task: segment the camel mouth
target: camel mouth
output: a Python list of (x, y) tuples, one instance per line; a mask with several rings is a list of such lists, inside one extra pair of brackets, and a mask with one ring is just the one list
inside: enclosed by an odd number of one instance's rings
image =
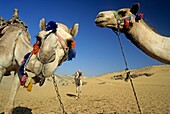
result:
[(96, 18), (95, 23), (98, 27), (104, 28), (105, 27), (112, 28), (112, 27), (116, 29), (116, 25), (118, 24), (110, 23), (106, 23), (109, 21), (107, 20), (97, 19)]
[(102, 20), (102, 21), (95, 20), (95, 24), (98, 26), (103, 28), (104, 27), (105, 27), (103, 23), (106, 22)]
[(53, 53), (49, 55), (47, 55), (43, 53), (42, 52), (39, 56), (39, 61), (43, 63), (44, 64), (50, 63), (54, 61), (56, 57), (56, 53)]

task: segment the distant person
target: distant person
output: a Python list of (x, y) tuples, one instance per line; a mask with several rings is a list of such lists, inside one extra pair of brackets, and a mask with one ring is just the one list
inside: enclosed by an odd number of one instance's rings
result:
[(82, 88), (83, 81), (82, 80), (83, 72), (81, 70), (77, 70), (75, 74), (73, 75), (76, 77), (74, 77), (76, 88), (76, 99), (83, 97), (81, 96)]

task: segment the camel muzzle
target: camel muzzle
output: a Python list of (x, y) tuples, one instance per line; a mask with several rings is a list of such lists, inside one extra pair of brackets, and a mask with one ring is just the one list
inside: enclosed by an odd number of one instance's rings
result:
[(41, 52), (41, 50), (38, 55), (40, 55), (38, 57), (39, 61), (43, 63), (44, 64), (50, 63), (54, 61), (56, 57), (56, 54), (54, 50), (50, 51), (47, 51), (43, 52), (45, 51)]

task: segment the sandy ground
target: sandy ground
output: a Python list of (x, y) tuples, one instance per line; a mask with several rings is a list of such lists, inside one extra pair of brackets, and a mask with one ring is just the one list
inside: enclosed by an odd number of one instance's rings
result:
[[(114, 80), (113, 77), (124, 73), (122, 72), (117, 72), (115, 73), (110, 73), (96, 77), (84, 78), (85, 85), (83, 85), (82, 99), (76, 100), (75, 97), (75, 86), (73, 82), (72, 78), (65, 80), (58, 82), (59, 91), (61, 96), (62, 101), (64, 105), (65, 111), (69, 114), (139, 114), (139, 112), (135, 98), (132, 89), (130, 81), (126, 82), (123, 80)], [(170, 114), (170, 66), (166, 65), (161, 66), (157, 66), (147, 67), (141, 69), (133, 70), (130, 74), (136, 74), (149, 73), (153, 75), (147, 76), (143, 75), (132, 79), (137, 95), (140, 107), (143, 114)], [(16, 97), (15, 108), (12, 114), (62, 114), (62, 110), (61, 110), (59, 102), (57, 98), (53, 84), (51, 80), (52, 79), (48, 79), (42, 87), (37, 86), (39, 85), (34, 85), (33, 89), (30, 93), (24, 88), (21, 87)], [(8, 100), (9, 95), (13, 76), (8, 77), (4, 77), (0, 86), (0, 113), (3, 113), (3, 110)]]

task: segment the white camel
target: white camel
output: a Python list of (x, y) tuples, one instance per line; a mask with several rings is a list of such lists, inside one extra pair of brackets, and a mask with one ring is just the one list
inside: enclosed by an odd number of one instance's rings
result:
[(0, 38), (0, 83), (4, 75), (10, 75), (10, 71), (14, 71), (15, 73), (14, 80), (12, 84), (12, 87), (9, 100), (5, 108), (4, 112), (5, 114), (9, 114), (13, 108), (14, 104), (14, 101), (15, 97), (20, 85), (19, 76), (18, 70), (20, 65), (21, 65), (21, 61), (23, 57), (27, 52), (31, 51), (32, 48), (30, 44), (30, 36), (25, 25), (19, 18), (17, 14), (18, 13), (16, 9), (14, 15), (10, 20), (6, 21), (2, 21), (0, 28), (1, 37)]
[(73, 75), (76, 77), (74, 77), (76, 88), (76, 99), (81, 98), (82, 98), (82, 87), (83, 83), (82, 78), (83, 74), (81, 70), (77, 70), (79, 71), (75, 71), (77, 72)]
[[(33, 47), (30, 44), (30, 36), (27, 30), (27, 28), (23, 22), (19, 19), (18, 14), (15, 9), (14, 17), (5, 23), (1, 24), (4, 25), (0, 27), (1, 30), (5, 30), (4, 34), (1, 36), (0, 45), (0, 83), (4, 75), (9, 75), (11, 70), (15, 72), (15, 74), (10, 95), (9, 100), (4, 110), (5, 114), (11, 114), (14, 107), (14, 101), (18, 90), (20, 86), (19, 72), (19, 68), (24, 55), (31, 51), (32, 51)], [(40, 21), (40, 27), (41, 31), (39, 32), (37, 37), (39, 41), (40, 41), (42, 45), (41, 46), (38, 54), (31, 57), (26, 67), (26, 70), (35, 74), (35, 77), (33, 81), (35, 83), (40, 83), (42, 75), (44, 77), (48, 77), (52, 75), (55, 71), (59, 64), (60, 64), (66, 60), (67, 58), (68, 51), (67, 51), (70, 47), (70, 43), (76, 35), (78, 31), (78, 24), (75, 24), (71, 29), (67, 29), (69, 28), (63, 24), (59, 23), (57, 23), (58, 27), (56, 31), (46, 30), (45, 32), (46, 24), (46, 23), (44, 19)]]
[(96, 25), (103, 28), (103, 27), (107, 27), (112, 29), (114, 31), (119, 31), (125, 34), (128, 39), (138, 48), (151, 57), (161, 62), (168, 64), (170, 64), (170, 38), (165, 36), (162, 36), (154, 31), (151, 27), (146, 24), (142, 18), (142, 14), (138, 14), (139, 6), (139, 4), (135, 4), (131, 7), (133, 8), (123, 8), (116, 11), (103, 11), (98, 14), (95, 20)]

